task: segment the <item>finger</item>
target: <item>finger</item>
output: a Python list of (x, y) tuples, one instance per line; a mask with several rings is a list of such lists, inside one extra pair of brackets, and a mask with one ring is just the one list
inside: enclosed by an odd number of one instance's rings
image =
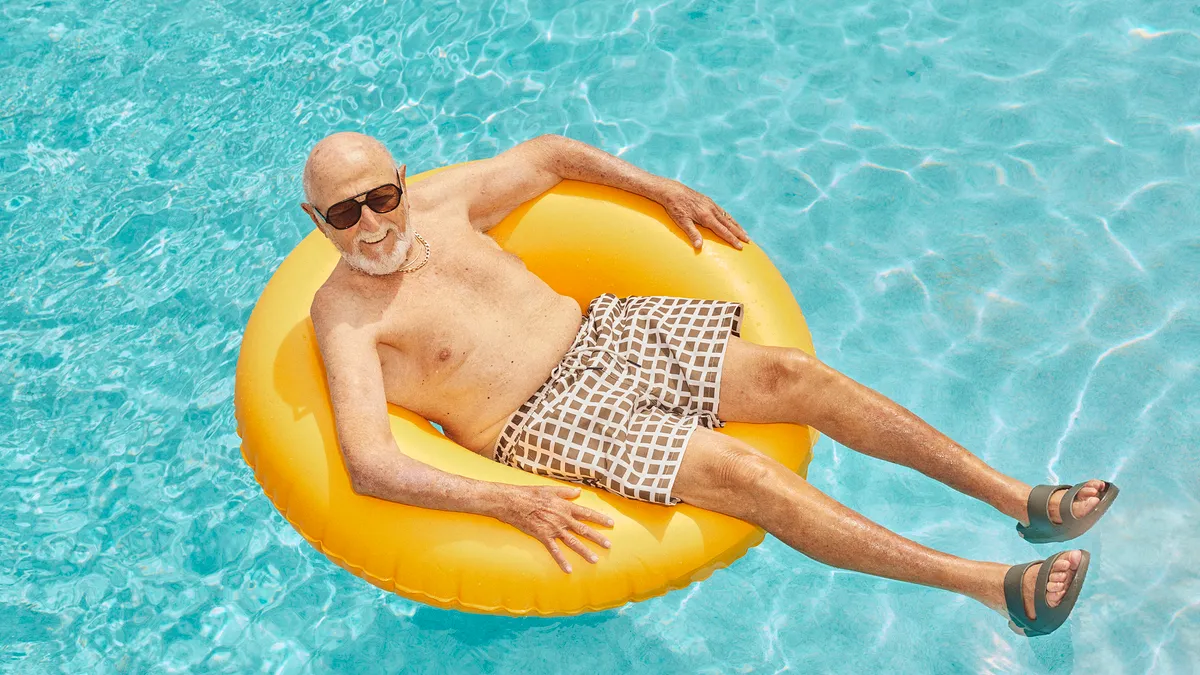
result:
[(733, 235), (744, 241), (748, 241), (746, 234), (742, 228), (736, 222), (728, 212), (723, 209), (714, 206), (716, 217)]
[(743, 241), (749, 243), (750, 240), (748, 234), (732, 216), (728, 212), (722, 211), (721, 214), (722, 219), (739, 238)]
[(560, 486), (556, 486), (552, 488), (557, 495), (566, 499), (569, 499), (577, 497), (581, 494), (581, 489), (577, 487)]
[(569, 573), (572, 571), (571, 566), (562, 552), (554, 539), (543, 540), (544, 544), (552, 556), (564, 572)]
[(584, 545), (579, 539), (569, 533), (564, 533), (558, 536), (566, 545), (577, 553), (586, 560), (593, 563), (598, 562), (598, 556)]
[(572, 530), (598, 544), (607, 548), (611, 548), (611, 542), (605, 537), (601, 535), (592, 528), (581, 522), (573, 520), (570, 524)]
[(684, 218), (680, 226), (687, 234), (694, 248), (699, 249), (702, 247), (702, 237), (699, 231), (696, 227), (691, 218)]
[(719, 215), (714, 214), (710, 218), (708, 225), (709, 229), (713, 231), (732, 246), (736, 248), (742, 248), (742, 243), (732, 231), (724, 222)]
[(614, 525), (613, 519), (605, 514), (582, 506), (576, 506), (572, 513), (573, 516), (580, 519), (585, 519), (598, 524), (605, 525), (610, 527)]

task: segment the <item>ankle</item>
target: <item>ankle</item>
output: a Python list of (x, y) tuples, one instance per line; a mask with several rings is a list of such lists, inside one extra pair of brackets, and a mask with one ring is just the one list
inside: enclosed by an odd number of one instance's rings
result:
[(1028, 500), (1032, 487), (1018, 481), (1012, 481), (1007, 487), (1003, 496), (999, 502), (994, 505), (1000, 512), (1026, 525), (1030, 523), (1028, 508)]
[(986, 576), (986, 581), (983, 592), (977, 600), (996, 611), (1007, 614), (1007, 602), (1004, 589), (1004, 583), (1005, 577), (1011, 565), (996, 563), (989, 563), (989, 572)]
[(1006, 612), (1007, 605), (1003, 586), (1006, 573), (1011, 566), (999, 563), (976, 562), (957, 588), (953, 589), (965, 596), (975, 600), (989, 608), (1002, 613)]

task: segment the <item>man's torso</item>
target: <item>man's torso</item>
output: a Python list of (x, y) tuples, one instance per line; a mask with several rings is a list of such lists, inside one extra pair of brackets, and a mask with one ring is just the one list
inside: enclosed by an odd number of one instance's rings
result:
[[(538, 389), (570, 346), (583, 318), (576, 300), (559, 294), (526, 268), (520, 258), (502, 249), (491, 237), (472, 228), (464, 216), (435, 208), (420, 210), (414, 194), (413, 227), (431, 246), (430, 260), (418, 271), (396, 275), (394, 280), (374, 279), (352, 272), (341, 261), (322, 288), (323, 301), (353, 307), (353, 314), (371, 324), (375, 333), (387, 400), (441, 425), (448, 438), (490, 459), (494, 442), (507, 418)], [(423, 246), (416, 240), (413, 261), (424, 259)]]

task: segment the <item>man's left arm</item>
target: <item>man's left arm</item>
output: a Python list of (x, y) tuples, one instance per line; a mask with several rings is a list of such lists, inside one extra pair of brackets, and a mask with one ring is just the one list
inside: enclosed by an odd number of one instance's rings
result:
[(522, 203), (539, 195), (566, 178), (616, 187), (652, 200), (662, 205), (674, 222), (686, 233), (696, 248), (701, 248), (702, 239), (698, 227), (706, 227), (738, 249), (749, 239), (745, 231), (732, 217), (709, 198), (674, 180), (654, 175), (586, 143), (551, 134), (537, 137), (489, 159), (463, 167), (463, 177), (472, 187), (467, 192), (470, 221), (483, 232), (489, 229)]

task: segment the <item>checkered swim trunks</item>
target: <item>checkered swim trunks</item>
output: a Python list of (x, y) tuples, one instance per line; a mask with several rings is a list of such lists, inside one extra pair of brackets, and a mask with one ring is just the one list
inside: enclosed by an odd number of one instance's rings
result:
[(665, 505), (680, 503), (670, 492), (688, 441), (698, 424), (710, 429), (726, 426), (717, 416), (721, 370), (730, 334), (739, 337), (744, 306), (737, 302), (664, 296), (631, 296), (620, 298), (606, 292), (590, 302), (574, 342), (546, 381), (507, 421), (496, 444), (495, 461), (541, 475), (598, 487), (629, 498)]

